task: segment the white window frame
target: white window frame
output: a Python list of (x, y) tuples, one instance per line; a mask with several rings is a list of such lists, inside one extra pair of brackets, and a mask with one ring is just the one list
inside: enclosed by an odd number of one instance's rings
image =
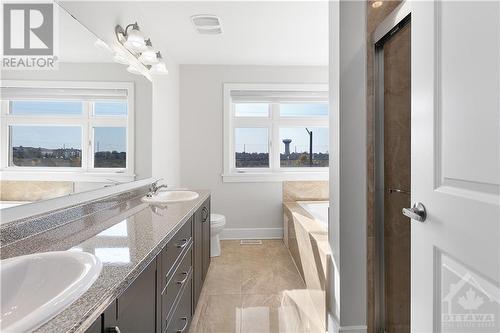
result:
[[(130, 82), (50, 81), (32, 81), (2, 80), (2, 86), (17, 88), (56, 88), (91, 89), (95, 90), (104, 89), (119, 89), (127, 91), (127, 117), (119, 116), (94, 116), (92, 108), (95, 102), (100, 102), (98, 97), (83, 101), (83, 113), (79, 116), (47, 115), (49, 116), (14, 115), (10, 114), (10, 102), (16, 99), (0, 99), (1, 106), (0, 117), (0, 167), (2, 180), (35, 180), (95, 182), (107, 182), (111, 181), (122, 182), (135, 180), (134, 167), (134, 127), (135, 123), (134, 112), (134, 84)], [(9, 127), (14, 125), (47, 126), (71, 126), (82, 127), (82, 167), (26, 167), (9, 165)], [(93, 164), (94, 154), (93, 127), (126, 127), (127, 143), (126, 168), (94, 168)]]
[[(279, 127), (324, 127), (329, 128), (329, 117), (279, 117), (279, 102), (269, 104), (269, 117), (235, 117), (233, 100), (230, 92), (235, 90), (252, 91), (307, 91), (328, 92), (328, 84), (270, 84), (224, 83), (224, 163), (222, 176), (224, 182), (272, 182), (290, 180), (328, 180), (329, 174), (328, 167), (296, 168), (280, 168), (279, 139)], [(268, 128), (269, 160), (269, 168), (235, 168), (235, 128), (250, 128), (255, 127)]]

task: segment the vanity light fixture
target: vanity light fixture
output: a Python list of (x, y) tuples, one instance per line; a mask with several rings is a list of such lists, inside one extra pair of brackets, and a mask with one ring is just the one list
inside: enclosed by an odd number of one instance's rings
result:
[(161, 53), (159, 52), (157, 52), (156, 56), (158, 61), (157, 62), (157, 63), (151, 66), (150, 72), (153, 74), (164, 75), (168, 74), (168, 71), (165, 64), (161, 59), (162, 59)]
[(146, 77), (150, 80), (152, 80), (151, 74), (162, 75), (168, 74), (168, 71), (160, 53), (153, 48), (151, 40), (145, 38), (143, 33), (141, 32), (137, 22), (132, 24), (127, 25), (124, 30), (119, 24), (115, 28), (116, 44), (114, 48), (115, 52), (113, 57), (114, 61), (128, 66), (127, 71), (134, 74), (144, 75)]
[(113, 58), (114, 61), (121, 64), (126, 65), (130, 64), (129, 63), (129, 61), (126, 56), (122, 51), (118, 50), (117, 50), (114, 55)]
[(115, 28), (115, 33), (118, 41), (131, 51), (138, 53), (144, 51), (146, 48), (145, 38), (143, 33), (141, 32), (137, 22), (132, 24), (128, 24), (124, 30), (119, 24)]
[(131, 64), (132, 65), (129, 65), (126, 69), (128, 72), (136, 75), (142, 75), (142, 72), (135, 66)]
[(140, 54), (139, 59), (143, 64), (148, 65), (153, 65), (159, 62), (156, 51), (153, 48), (150, 39), (146, 40), (146, 50)]

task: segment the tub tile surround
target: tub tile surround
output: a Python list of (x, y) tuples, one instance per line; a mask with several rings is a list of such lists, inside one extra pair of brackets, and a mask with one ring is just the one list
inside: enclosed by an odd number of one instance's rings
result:
[[(240, 245), (239, 241), (226, 240), (221, 242), (222, 250), (222, 256), (213, 258), (196, 312), (190, 329), (190, 333), (218, 332), (216, 333), (245, 332), (251, 333), (262, 332), (276, 333), (281, 332), (324, 332), (324, 328), (320, 325), (322, 318), (317, 315), (305, 284), (297, 270), (282, 240), (263, 240), (263, 245)], [(220, 288), (229, 279), (233, 281), (228, 288)], [(234, 271), (228, 279), (228, 269)]]
[(25, 201), (30, 202), (50, 199), (67, 195), (74, 192), (74, 183), (67, 181), (12, 181), (2, 180), (0, 183), (0, 201)]
[(284, 227), (284, 241), (292, 256), (300, 273), (304, 278), (303, 263), (305, 261), (300, 259), (299, 237), (302, 233), (305, 244), (310, 242), (306, 240), (309, 236), (311, 241), (315, 242), (315, 246), (319, 248), (317, 244), (327, 240), (327, 230), (324, 225), (316, 220), (313, 215), (301, 206), (298, 202), (303, 201), (329, 201), (329, 186), (328, 181), (287, 181), (283, 183), (283, 205)]
[[(9, 230), (9, 236), (2, 240), (1, 259), (40, 252), (65, 250), (90, 252), (100, 258), (103, 263), (103, 268), (97, 280), (84, 294), (61, 313), (39, 328), (34, 332), (84, 332), (101, 314), (113, 300), (123, 292), (146, 266), (151, 262), (170, 239), (211, 194), (208, 190), (197, 191), (200, 195), (196, 200), (172, 204), (163, 207), (147, 205), (140, 200), (146, 188), (144, 187), (127, 193), (33, 218), (12, 222), (2, 227), (2, 231)], [(64, 220), (58, 224), (51, 220), (60, 218)]]
[(329, 201), (329, 186), (328, 181), (284, 181), (282, 186), (283, 190), (283, 202), (310, 201), (320, 200), (321, 201)]
[(328, 241), (328, 233), (326, 225), (315, 219), (313, 215), (302, 206), (300, 205), (299, 201), (314, 201), (323, 202), (329, 200), (328, 187), (328, 181), (296, 181), (296, 182), (283, 182), (283, 205), (284, 227), (284, 243), (289, 252), (298, 271), (305, 282), (308, 293), (308, 300), (313, 304), (310, 308), (314, 310), (315, 316), (323, 317), (326, 309), (325, 299), (326, 273), (327, 258), (331, 253)]

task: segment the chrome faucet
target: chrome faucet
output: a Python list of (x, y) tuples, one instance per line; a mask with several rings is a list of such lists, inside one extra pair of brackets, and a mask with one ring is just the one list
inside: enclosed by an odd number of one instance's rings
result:
[(147, 195), (148, 198), (150, 198), (158, 193), (160, 189), (165, 188), (169, 187), (168, 186), (167, 184), (158, 185), (159, 181), (164, 179), (158, 179), (151, 184), (149, 188), (149, 192)]

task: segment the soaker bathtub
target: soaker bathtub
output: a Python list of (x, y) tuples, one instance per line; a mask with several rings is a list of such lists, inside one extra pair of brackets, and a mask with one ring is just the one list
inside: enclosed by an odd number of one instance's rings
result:
[(329, 202), (327, 201), (298, 201), (297, 203), (316, 219), (319, 222), (323, 224), (324, 224), (326, 228), (328, 225), (328, 214)]

